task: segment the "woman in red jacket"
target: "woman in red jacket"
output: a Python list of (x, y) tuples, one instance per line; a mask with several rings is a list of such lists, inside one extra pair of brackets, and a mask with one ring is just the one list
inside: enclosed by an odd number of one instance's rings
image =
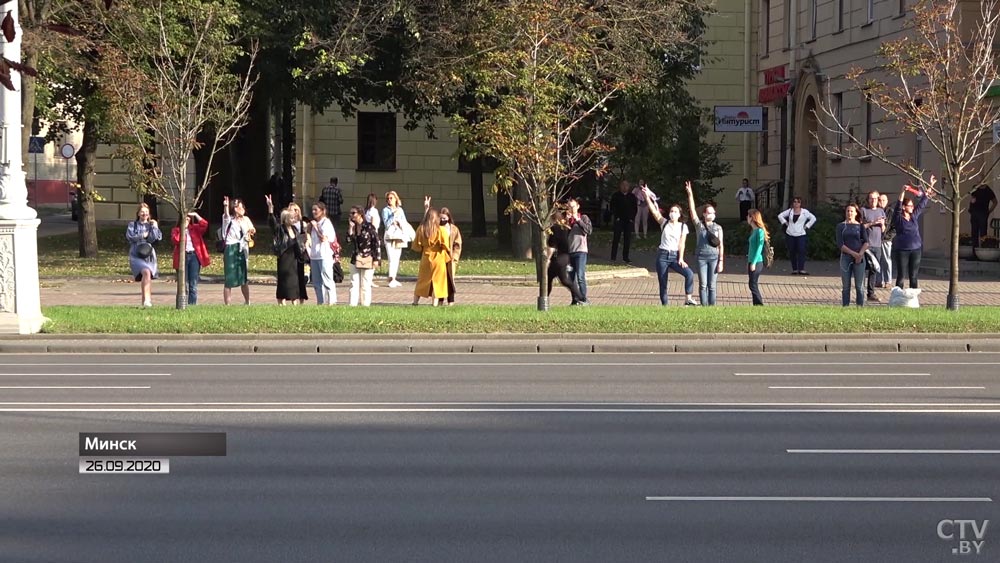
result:
[(175, 226), (172, 230), (171, 235), (174, 246), (173, 255), (173, 266), (176, 271), (179, 267), (180, 254), (180, 243), (181, 227), (187, 230), (185, 257), (185, 269), (188, 299), (187, 304), (192, 305), (197, 304), (198, 293), (197, 289), (201, 268), (210, 265), (210, 257), (203, 238), (209, 229), (208, 221), (204, 219), (196, 212), (190, 212), (185, 217), (181, 226)]

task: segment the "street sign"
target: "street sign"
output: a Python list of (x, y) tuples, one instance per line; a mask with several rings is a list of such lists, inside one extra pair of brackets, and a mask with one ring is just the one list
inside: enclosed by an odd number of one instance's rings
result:
[(714, 110), (715, 118), (715, 132), (759, 132), (765, 130), (765, 124), (763, 120), (763, 108), (759, 106), (715, 106)]
[(61, 156), (66, 159), (70, 159), (75, 155), (76, 151), (74, 146), (70, 143), (66, 143), (61, 146), (60, 151)]
[(44, 147), (46, 143), (45, 138), (40, 136), (29, 136), (29, 141), (28, 154), (44, 154)]

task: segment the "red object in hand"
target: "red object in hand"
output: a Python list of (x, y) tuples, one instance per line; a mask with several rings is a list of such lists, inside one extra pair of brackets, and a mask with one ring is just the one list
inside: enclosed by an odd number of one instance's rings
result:
[(915, 187), (911, 185), (904, 185), (904, 189), (909, 192), (917, 196), (918, 196), (922, 195), (922, 191)]

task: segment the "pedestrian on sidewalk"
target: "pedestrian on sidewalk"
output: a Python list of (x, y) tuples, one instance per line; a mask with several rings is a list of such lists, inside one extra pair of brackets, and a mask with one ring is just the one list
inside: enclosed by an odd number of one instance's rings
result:
[(198, 285), (201, 267), (207, 267), (210, 263), (210, 256), (204, 238), (209, 228), (208, 221), (201, 217), (195, 210), (185, 216), (181, 225), (174, 227), (171, 232), (171, 236), (174, 247), (173, 252), (173, 266), (175, 270), (179, 269), (182, 254), (180, 248), (181, 230), (185, 230), (185, 249), (183, 253), (185, 266), (185, 279), (187, 288), (187, 305), (196, 305), (198, 301)]
[[(906, 185), (900, 193), (899, 200), (895, 209), (893, 221), (896, 231), (896, 235), (893, 241), (893, 268), (896, 272), (895, 286), (902, 288), (904, 278), (909, 277), (909, 288), (918, 288), (918, 278), (922, 252), (922, 242), (918, 220), (926, 208), (930, 197), (934, 197), (935, 191), (936, 177), (931, 174), (929, 186), (926, 190), (916, 187)], [(914, 202), (907, 194), (920, 197), (919, 202)]]
[(744, 178), (742, 181), (742, 185), (738, 190), (736, 194), (736, 198), (739, 203), (740, 213), (740, 221), (746, 221), (748, 213), (752, 206), (755, 196), (754, 191), (750, 186), (749, 178)]
[(805, 268), (807, 249), (807, 233), (818, 219), (810, 211), (802, 207), (802, 198), (797, 196), (792, 198), (792, 206), (778, 215), (779, 223), (784, 227), (789, 258), (790, 259), (792, 275), (809, 275)]
[(440, 221), (440, 213), (430, 206), (430, 197), (425, 196), (425, 213), (410, 249), (421, 254), (417, 281), (415, 286), (412, 305), (418, 305), (421, 297), (430, 297), (434, 307), (448, 297), (448, 272), (451, 253), (451, 244), (448, 238), (448, 231), (443, 228)]
[(892, 242), (895, 236), (895, 230), (892, 225), (893, 210), (888, 206), (888, 194), (879, 194), (879, 206), (885, 214), (887, 223), (882, 235), (882, 256), (879, 263), (882, 286), (886, 287), (894, 283), (891, 253), (893, 244)]
[(233, 200), (232, 215), (230, 214), (230, 198), (226, 196), (222, 199), (224, 207), (221, 230), (224, 243), (224, 303), (228, 306), (231, 302), (231, 293), (233, 288), (240, 287), (246, 305), (250, 305), (250, 290), (248, 280), (248, 254), (252, 237), (256, 232), (252, 222), (245, 214), (246, 210), (244, 202), (240, 199)]
[(861, 211), (857, 204), (851, 203), (845, 207), (845, 220), (836, 226), (836, 243), (841, 252), (840, 257), (840, 263), (842, 286), (842, 306), (846, 307), (850, 305), (850, 294), (852, 279), (855, 290), (855, 304), (860, 307), (864, 305), (864, 284), (866, 265), (865, 254), (870, 248), (867, 236), (867, 229), (860, 221)]
[(588, 238), (593, 233), (593, 224), (588, 216), (580, 213), (580, 204), (578, 198), (570, 198), (567, 204), (568, 209), (567, 220), (569, 227), (569, 251), (571, 275), (575, 280), (583, 304), (589, 304), (587, 290), (586, 269), (589, 250)]
[[(860, 209), (859, 221), (865, 229), (866, 239), (869, 246), (868, 251), (871, 255), (875, 266), (881, 263), (882, 257), (882, 238), (887, 222), (885, 211), (878, 204), (880, 193), (872, 190), (867, 197), (865, 206)], [(883, 287), (880, 268), (866, 268), (867, 301), (876, 302), (880, 301), (874, 289)]]
[[(377, 207), (378, 203), (377, 195), (373, 193), (369, 193), (367, 197), (364, 213), (364, 217), (365, 221), (373, 225), (377, 233), (380, 231), (381, 225), (381, 220), (380, 213)], [(373, 279), (372, 286), (374, 289), (380, 286)]]
[(571, 264), (570, 249), (570, 228), (567, 218), (561, 211), (556, 211), (555, 216), (555, 223), (552, 227), (551, 233), (546, 242), (548, 263), (547, 272), (547, 295), (551, 295), (554, 280), (558, 278), (561, 284), (570, 291), (572, 298), (571, 305), (587, 305), (586, 300), (580, 292)]
[[(684, 305), (697, 305), (693, 298), (694, 273), (684, 260), (685, 243), (689, 230), (686, 223), (680, 221), (681, 210), (679, 205), (672, 205), (669, 209), (669, 219), (663, 217), (658, 208), (653, 202), (651, 194), (647, 188), (645, 192), (653, 218), (659, 225), (661, 229), (661, 239), (657, 255), (656, 268), (659, 284), (660, 301), (662, 305), (668, 305), (668, 271), (672, 269), (684, 277), (686, 300)], [(690, 181), (688, 181), (685, 188), (690, 189)]]
[(310, 266), (310, 276), (316, 299), (317, 305), (335, 305), (337, 301), (337, 294), (335, 270), (340, 246), (333, 223), (326, 213), (326, 206), (322, 201), (316, 201), (311, 208), (312, 220), (306, 224), (306, 230), (309, 236), (308, 255)]
[(979, 246), (982, 238), (986, 236), (990, 216), (997, 205), (997, 196), (988, 184), (979, 184), (970, 193), (970, 202), (969, 207), (972, 243), (972, 247), (975, 251)]
[(388, 260), (388, 287), (393, 288), (403, 285), (396, 279), (403, 249), (411, 239), (412, 227), (408, 224), (401, 200), (395, 191), (388, 191), (385, 195), (386, 205), (383, 209), (381, 218), (384, 229), (384, 238)]
[[(647, 201), (644, 192), (648, 187), (644, 180), (640, 179), (637, 186), (632, 190), (632, 194), (636, 201), (637, 205), (637, 211), (634, 220), (634, 234), (636, 239), (642, 238), (645, 239), (648, 233), (648, 221), (650, 214), (650, 206)], [(653, 205), (658, 205), (659, 198), (651, 190)]]
[[(298, 261), (296, 272), (298, 284), (298, 292), (301, 297), (297, 303), (302, 304), (308, 299), (307, 292), (307, 283), (308, 279), (306, 275), (305, 268), (308, 263), (309, 241), (303, 240), (306, 251), (304, 255), (307, 258), (303, 261)], [(305, 233), (308, 237), (307, 226), (304, 220), (302, 209), (298, 204), (293, 201), (285, 207), (294, 215), (292, 221), (298, 237)], [(273, 215), (273, 211), (268, 212)]]
[(695, 225), (697, 235), (695, 256), (698, 268), (699, 288), (699, 297), (701, 305), (706, 306), (716, 305), (717, 276), (724, 271), (724, 253), (723, 228), (715, 222), (716, 214), (715, 207), (707, 203), (703, 208), (700, 221), (695, 205), (692, 186), (690, 180), (684, 184), (688, 199), (689, 212)]
[(336, 177), (331, 177), (328, 185), (324, 187), (319, 198), (320, 202), (324, 203), (329, 218), (335, 225), (339, 224), (342, 214), (342, 206), (344, 201), (342, 191), (339, 185), (339, 179)]
[(462, 236), (460, 231), (449, 208), (443, 206), (440, 211), (440, 223), (447, 233), (451, 246), (451, 258), (448, 268), (448, 291), (447, 304), (450, 306), (454, 305), (456, 292), (455, 276), (457, 275), (457, 266), (462, 250)]
[(632, 232), (632, 223), (637, 212), (636, 198), (631, 195), (630, 185), (627, 180), (622, 180), (619, 186), (619, 191), (614, 193), (611, 197), (610, 204), (613, 220), (613, 235), (611, 255), (611, 261), (614, 262), (617, 258), (619, 242), (622, 239), (622, 259), (627, 264), (631, 264), (630, 255), (630, 248)]
[(350, 303), (352, 307), (360, 305), (367, 307), (371, 305), (372, 293), (372, 282), (375, 270), (378, 266), (381, 258), (381, 247), (374, 226), (364, 220), (364, 211), (358, 206), (352, 206), (349, 215), (349, 224), (347, 242), (354, 245), (350, 268), (351, 279), (350, 298)]
[(759, 286), (759, 279), (764, 267), (764, 253), (765, 245), (770, 244), (770, 237), (760, 211), (756, 209), (749, 209), (747, 215), (747, 222), (752, 230), (748, 242), (748, 283), (754, 306), (764, 306)]
[(137, 208), (136, 219), (128, 224), (125, 236), (130, 245), (129, 252), (129, 266), (136, 282), (140, 282), (141, 295), (143, 307), (151, 307), (151, 280), (158, 278), (158, 266), (156, 252), (153, 244), (162, 239), (162, 234), (155, 219), (151, 219), (150, 208), (147, 203), (140, 203)]

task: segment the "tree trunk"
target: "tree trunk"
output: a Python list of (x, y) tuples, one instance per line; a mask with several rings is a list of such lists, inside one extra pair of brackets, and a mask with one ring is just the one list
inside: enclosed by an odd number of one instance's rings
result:
[(82, 146), (76, 156), (77, 164), (77, 182), (80, 187), (78, 225), (79, 247), (79, 257), (96, 259), (98, 255), (98, 248), (94, 199), (96, 195), (95, 174), (94, 168), (96, 163), (98, 143), (97, 127), (91, 119), (84, 122)]
[[(513, 257), (519, 259), (530, 259), (533, 257), (532, 250), (532, 222), (528, 220), (518, 211), (512, 210), (511, 215), (512, 245)], [(525, 201), (528, 199), (526, 189), (520, 181), (514, 184), (512, 199), (516, 200)]]
[[(481, 157), (477, 157), (470, 162), (470, 177), (472, 220), (473, 227), (472, 232), (472, 237), (486, 237), (486, 229), (485, 204), (483, 193), (483, 163)], [(500, 216), (498, 214), (498, 224), (500, 220)]]
[(183, 228), (184, 220), (188, 212), (188, 208), (186, 202), (186, 198), (179, 199), (178, 213), (179, 211), (178, 222), (180, 238), (178, 245), (178, 266), (176, 270), (176, 293), (175, 306), (176, 310), (186, 310), (188, 297), (186, 283), (186, 260), (187, 230)]
[(536, 224), (531, 224), (531, 243), (536, 272), (536, 279), (538, 284), (539, 292), (537, 303), (537, 309), (540, 311), (549, 311), (547, 268), (547, 262), (544, 247), (545, 236), (540, 227)]
[(959, 256), (960, 222), (960, 209), (958, 193), (959, 185), (956, 178), (956, 182), (952, 184), (952, 188), (954, 195), (954, 202), (952, 206), (952, 226), (950, 242), (950, 265), (949, 286), (946, 306), (948, 310), (957, 311), (959, 308), (959, 296), (958, 292), (959, 280)]

